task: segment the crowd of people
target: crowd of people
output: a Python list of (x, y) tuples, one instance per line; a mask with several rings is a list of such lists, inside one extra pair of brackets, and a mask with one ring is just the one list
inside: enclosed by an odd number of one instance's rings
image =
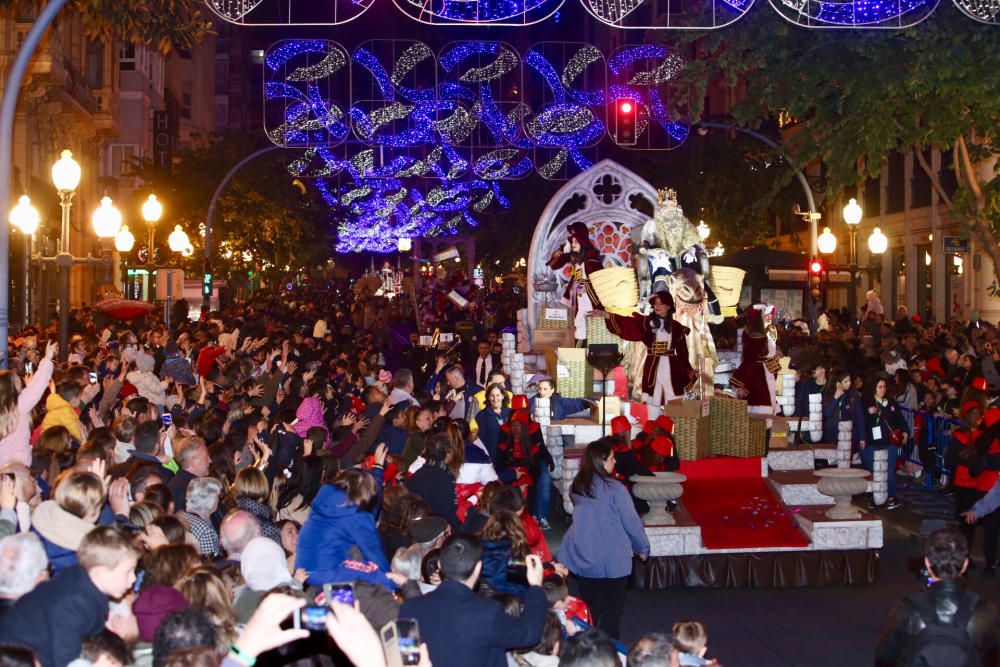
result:
[[(529, 395), (512, 395), (497, 340), (522, 296), (508, 291), (475, 300), (487, 317), (473, 320), (471, 337), (422, 346), (413, 307), (433, 306), (439, 325), (455, 324), (462, 302), (447, 296), (461, 286), (443, 281), (421, 298), (385, 300), (339, 281), (263, 296), (192, 321), (179, 316), (170, 330), (155, 316), (129, 324), (105, 319), (90, 309), (72, 311), (70, 349), (58, 350), (55, 327), (31, 326), (9, 341), (9, 371), (0, 372), (0, 547), (0, 665), (241, 665), (297, 663), (387, 665), (380, 631), (398, 619), (414, 619), (419, 627), (421, 665), (618, 665), (619, 654), (638, 667), (709, 664), (706, 629), (696, 621), (683, 621), (624, 646), (618, 642), (629, 577), (651, 549), (639, 516), (649, 507), (629, 493), (630, 476), (678, 468), (671, 419), (659, 415), (633, 437), (634, 424), (622, 416), (611, 421), (611, 435), (588, 444), (570, 491), (575, 512), (554, 554), (548, 542), (554, 462), (533, 415), (538, 393), (558, 418), (587, 408), (580, 400), (559, 397), (556, 378), (534, 377)], [(956, 494), (968, 541), (982, 523), (987, 573), (996, 566), (1000, 492), (984, 497), (1000, 474), (1000, 409), (991, 407), (992, 387), (999, 387), (1000, 333), (984, 323), (927, 325), (901, 312), (891, 324), (872, 311), (860, 328), (832, 323), (813, 337), (794, 324), (780, 330), (777, 344), (800, 371), (800, 397), (823, 393), (825, 438), (850, 419), (860, 461), (871, 467), (873, 451), (915, 452), (904, 472), (927, 471)], [(931, 417), (961, 420), (945, 453), (927, 435)], [(319, 626), (299, 626), (317, 604), (325, 609)], [(720, 342), (737, 330), (730, 321), (716, 331)]]
[[(87, 308), (72, 312), (69, 350), (58, 350), (56, 329), (40, 325), (18, 332), (9, 343), (9, 371), (0, 372), (0, 539), (0, 665), (244, 665), (293, 663), (387, 665), (379, 630), (399, 618), (417, 620), (425, 666), (590, 664), (631, 650), (616, 643), (633, 558), (646, 558), (650, 548), (633, 499), (619, 479), (618, 458), (641, 467), (619, 423), (615, 437), (592, 442), (572, 492), (579, 514), (554, 555), (547, 542), (553, 460), (532, 417), (531, 396), (513, 396), (496, 347), (499, 331), (482, 327), (460, 345), (414, 346), (413, 308), (335, 283), (257, 298), (194, 321), (178, 317), (169, 331), (157, 317), (122, 324)], [(705, 664), (706, 629), (692, 620), (632, 646), (634, 665)], [(647, 461), (658, 466), (671, 457), (657, 455), (669, 433), (660, 423)], [(329, 611), (320, 628), (297, 625), (317, 604)], [(501, 293), (487, 302), (502, 317), (519, 296)], [(555, 379), (544, 379), (545, 391), (559, 405)], [(563, 408), (574, 412), (582, 406), (567, 399)]]

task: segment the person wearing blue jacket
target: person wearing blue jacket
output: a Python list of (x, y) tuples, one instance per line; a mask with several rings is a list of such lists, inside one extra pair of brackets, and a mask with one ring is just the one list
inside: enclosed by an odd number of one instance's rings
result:
[(385, 444), (378, 446), (375, 456), (376, 463), (371, 473), (354, 468), (343, 471), (330, 484), (324, 485), (313, 500), (310, 513), (299, 534), (295, 567), (305, 569), (308, 573), (307, 582), (312, 585), (350, 581), (361, 578), (392, 588), (396, 587), (385, 577), (391, 571), (377, 531), (373, 508), (377, 506), (381, 489), (386, 450)]
[[(973, 505), (971, 509), (961, 515), (970, 524), (974, 524), (980, 519), (996, 511), (1000, 506), (1000, 480), (991, 487), (991, 489)], [(988, 567), (991, 564), (987, 563)]]
[(823, 393), (823, 443), (837, 443), (839, 436), (839, 421), (852, 421), (852, 442), (857, 443), (862, 432), (864, 420), (861, 397), (854, 387), (850, 371), (844, 370), (839, 370), (834, 372)]
[(502, 425), (508, 423), (511, 413), (506, 392), (503, 386), (495, 383), (489, 386), (485, 391), (485, 408), (477, 413), (475, 418), (478, 428), (478, 437), (485, 447), (492, 461), (496, 459), (498, 443), (503, 436), (501, 429)]
[(557, 552), (557, 560), (565, 565), (578, 581), (581, 597), (589, 606), (596, 625), (614, 638), (619, 638), (619, 624), (624, 607), (627, 583), (632, 570), (633, 554), (646, 561), (650, 550), (649, 541), (627, 488), (611, 476), (615, 465), (613, 443), (610, 438), (602, 438), (587, 445), (580, 468), (571, 486), (571, 496), (574, 506), (573, 521)]
[(541, 398), (549, 399), (550, 419), (555, 420), (562, 420), (581, 413), (589, 413), (591, 402), (584, 399), (563, 397), (557, 393), (555, 381), (550, 378), (545, 378), (538, 381), (538, 397), (532, 397), (529, 402), (529, 408), (530, 414), (535, 415), (536, 399)]

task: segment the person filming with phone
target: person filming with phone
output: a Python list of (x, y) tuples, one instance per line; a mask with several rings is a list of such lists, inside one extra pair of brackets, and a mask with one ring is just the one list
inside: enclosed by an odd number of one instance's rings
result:
[(525, 558), (527, 586), (522, 614), (518, 617), (507, 616), (500, 602), (478, 596), (474, 591), (482, 570), (482, 548), (477, 538), (467, 534), (456, 534), (445, 540), (440, 551), (440, 572), (443, 582), (434, 592), (405, 601), (400, 610), (399, 617), (416, 619), (423, 639), (427, 644), (434, 667), (507, 667), (506, 650), (538, 644), (545, 626), (547, 603), (542, 587), (543, 565), (535, 554)]

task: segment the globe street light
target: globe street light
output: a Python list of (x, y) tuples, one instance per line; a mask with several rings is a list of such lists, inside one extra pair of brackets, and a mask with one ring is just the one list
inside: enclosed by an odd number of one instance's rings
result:
[(871, 255), (881, 256), (886, 252), (888, 245), (888, 238), (881, 232), (880, 228), (875, 227), (868, 240), (868, 244)]
[(163, 206), (157, 199), (156, 195), (150, 194), (147, 199), (143, 204), (141, 209), (143, 220), (146, 222), (148, 231), (147, 254), (147, 265), (153, 265), (154, 259), (155, 229), (163, 214)]
[(823, 233), (817, 238), (818, 248), (821, 253), (827, 255), (831, 255), (836, 251), (837, 243), (837, 238), (831, 231), (829, 227), (825, 227)]
[(110, 197), (106, 196), (101, 199), (101, 204), (95, 211), (92, 217), (92, 221), (96, 236), (100, 239), (114, 239), (122, 227), (122, 215), (118, 209), (114, 206)]
[(10, 223), (20, 229), (26, 236), (30, 236), (34, 234), (38, 227), (40, 222), (40, 216), (37, 210), (31, 203), (30, 198), (26, 195), (21, 195), (19, 202), (11, 211), (9, 218)]
[(127, 225), (123, 225), (119, 231), (115, 236), (115, 248), (120, 253), (128, 253), (133, 249), (135, 242), (135, 238)]
[(175, 252), (182, 253), (191, 245), (188, 236), (181, 226), (182, 225), (176, 225), (174, 231), (168, 236), (168, 245), (171, 250)]

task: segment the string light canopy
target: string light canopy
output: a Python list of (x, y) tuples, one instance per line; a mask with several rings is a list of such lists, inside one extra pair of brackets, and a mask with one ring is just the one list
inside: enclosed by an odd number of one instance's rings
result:
[(995, 25), (1000, 25), (1000, 0), (953, 0), (956, 7), (967, 16), (977, 21), (988, 24)]
[(937, 7), (939, 0), (769, 0), (772, 7), (786, 20), (799, 26), (811, 28), (869, 28), (899, 29), (913, 26), (928, 18)]
[[(664, 46), (632, 46), (616, 52), (613, 67), (598, 48), (586, 43), (541, 42), (521, 54), (510, 45), (499, 41), (469, 40), (446, 44), (437, 55), (423, 43), (410, 40), (369, 40), (350, 53), (339, 44), (325, 40), (287, 40), (273, 45), (265, 55), (265, 123), (270, 140), (278, 145), (299, 150), (287, 167), (298, 178), (339, 179), (336, 187), (325, 183), (319, 190), (337, 214), (341, 250), (392, 251), (397, 237), (453, 233), (462, 225), (477, 225), (477, 216), (494, 204), (507, 205), (498, 183), (536, 173), (550, 179), (568, 179), (593, 165), (599, 143), (607, 139), (609, 91), (629, 92), (642, 123), (643, 149), (675, 149), (687, 136), (687, 126), (669, 119), (665, 86), (685, 65), (680, 56)], [(344, 141), (352, 133), (359, 142)]]
[[(721, 28), (737, 22), (752, 8), (753, 0), (578, 0), (586, 11), (601, 23), (621, 29), (656, 30), (700, 30)], [(898, 29), (912, 26), (930, 16), (938, 6), (939, 0), (769, 0), (771, 7), (787, 20), (797, 25), (812, 28), (877, 28)], [(502, 26), (525, 26), (551, 19), (557, 21), (565, 0), (392, 0), (397, 9), (415, 21), (431, 25)], [(242, 25), (269, 26), (334, 26), (350, 22), (367, 11), (375, 0), (325, 0), (321, 2), (302, 0), (206, 0), (207, 6), (221, 19)], [(1000, 24), (1000, 0), (953, 0), (956, 7), (971, 19), (993, 25)]]

